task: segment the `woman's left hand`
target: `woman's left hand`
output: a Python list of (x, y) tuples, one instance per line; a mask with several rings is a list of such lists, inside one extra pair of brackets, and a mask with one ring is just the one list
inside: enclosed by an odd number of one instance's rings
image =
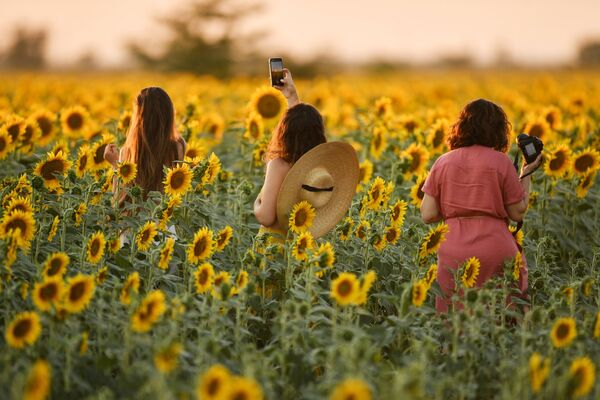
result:
[(521, 171), (521, 176), (527, 175), (533, 171), (539, 166), (543, 158), (541, 153), (532, 163), (523, 165)]

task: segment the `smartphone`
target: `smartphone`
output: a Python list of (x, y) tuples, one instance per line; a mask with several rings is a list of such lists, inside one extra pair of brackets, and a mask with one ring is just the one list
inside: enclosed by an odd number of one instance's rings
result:
[(269, 58), (269, 69), (271, 84), (273, 86), (280, 86), (283, 84), (279, 81), (284, 78), (283, 66), (283, 62), (282, 58)]

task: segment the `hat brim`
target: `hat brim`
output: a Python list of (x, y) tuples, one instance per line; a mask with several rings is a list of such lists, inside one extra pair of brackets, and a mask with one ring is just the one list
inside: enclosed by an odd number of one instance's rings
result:
[(294, 205), (301, 201), (301, 189), (307, 174), (313, 169), (318, 167), (327, 170), (334, 182), (331, 198), (325, 205), (316, 209), (316, 215), (312, 225), (309, 230), (313, 237), (318, 238), (329, 232), (345, 215), (351, 205), (359, 179), (359, 166), (356, 152), (352, 146), (343, 142), (329, 142), (318, 145), (303, 155), (292, 167), (285, 177), (277, 197), (277, 216), (280, 229), (287, 232), (290, 213)]

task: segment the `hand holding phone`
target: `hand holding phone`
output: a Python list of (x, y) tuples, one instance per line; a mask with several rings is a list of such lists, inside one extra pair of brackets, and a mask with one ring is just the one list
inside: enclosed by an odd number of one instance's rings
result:
[[(283, 63), (278, 64), (277, 60), (281, 60), (280, 58), (278, 59), (271, 58), (269, 61), (271, 82), (273, 87), (281, 92), (286, 98), (288, 102), (288, 107), (292, 107), (300, 102), (293, 79), (291, 73), (288, 69), (282, 67), (280, 74), (278, 70), (274, 69), (273, 65), (276, 67), (283, 66)], [(274, 64), (272, 60), (275, 60)]]
[(282, 81), (284, 77), (284, 71), (283, 62), (282, 58), (269, 58), (269, 68), (271, 84), (273, 86), (281, 86), (283, 85)]

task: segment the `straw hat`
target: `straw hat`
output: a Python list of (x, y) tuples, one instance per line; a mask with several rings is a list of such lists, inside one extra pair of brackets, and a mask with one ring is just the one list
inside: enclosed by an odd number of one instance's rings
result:
[(281, 230), (287, 231), (290, 213), (294, 205), (304, 200), (308, 202), (315, 208), (316, 214), (312, 226), (308, 229), (312, 235), (317, 238), (327, 233), (343, 218), (350, 206), (359, 180), (359, 165), (355, 150), (351, 145), (341, 142), (328, 142), (315, 147), (305, 154), (295, 163), (287, 174), (283, 182), (277, 198), (277, 216)]

